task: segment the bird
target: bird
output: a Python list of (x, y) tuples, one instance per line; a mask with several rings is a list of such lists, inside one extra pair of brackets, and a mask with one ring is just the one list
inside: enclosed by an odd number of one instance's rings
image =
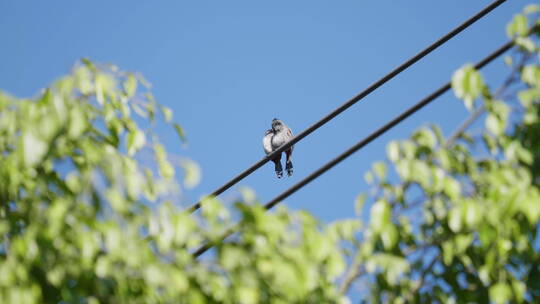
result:
[[(267, 155), (273, 152), (272, 143), (272, 139), (274, 135), (274, 131), (271, 129), (267, 130), (266, 129), (265, 135), (263, 139), (263, 148), (266, 154)], [(280, 154), (273, 158), (272, 161), (275, 165), (275, 171), (277, 175), (278, 178), (281, 178), (283, 174), (283, 171), (281, 163), (281, 152)]]
[[(275, 117), (272, 121), (272, 125), (271, 129), (266, 130), (263, 139), (263, 148), (267, 156), (279, 148), (290, 140), (293, 136), (292, 130), (285, 124), (280, 120)], [(290, 148), (284, 151), (286, 155), (286, 166), (285, 168), (289, 177), (293, 174), (292, 153), (294, 148), (292, 145)], [(275, 165), (275, 171), (278, 178), (281, 178), (283, 175), (283, 170), (281, 162), (281, 152), (272, 159)]]

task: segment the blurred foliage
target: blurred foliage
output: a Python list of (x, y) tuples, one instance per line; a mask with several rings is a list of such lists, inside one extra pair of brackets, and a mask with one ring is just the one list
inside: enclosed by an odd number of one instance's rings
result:
[[(150, 93), (148, 82), (138, 74), (124, 72), (113, 66), (101, 66), (84, 59), (71, 72), (31, 99), (18, 99), (0, 91), (0, 303), (350, 303), (348, 296), (370, 303), (474, 303), (540, 302), (540, 241), (537, 235), (540, 212), (540, 78), (538, 31), (529, 37), (529, 29), (536, 22), (540, 7), (532, 4), (512, 20), (506, 31), (519, 47), (506, 61), (510, 69), (508, 80), (495, 92), (488, 85), (485, 78), (469, 64), (453, 74), (453, 90), (471, 112), (486, 112), (484, 123), (475, 125), (476, 132), (459, 133), (456, 141), (445, 138), (437, 126), (419, 128), (406, 140), (391, 142), (387, 149), (388, 160), (375, 163), (366, 178), (373, 192), (361, 194), (354, 203), (359, 217), (324, 225), (305, 212), (292, 212), (283, 207), (269, 214), (246, 187), (234, 210), (229, 210), (214, 198), (205, 199), (200, 215), (189, 214), (173, 203), (183, 184), (187, 188), (195, 186), (202, 177), (195, 162), (169, 154), (152, 129), (157, 123), (168, 123), (184, 143), (187, 139), (181, 126), (173, 121), (173, 111), (158, 104)], [(205, 244), (215, 244), (214, 250), (196, 260), (191, 254)], [(238, 230), (225, 242), (220, 241), (225, 231), (237, 224)], [(360, 217), (370, 219), (363, 224)]]
[(511, 70), (505, 82), (496, 90), (491, 89), (483, 76), (470, 65), (466, 65), (453, 75), (452, 86), (455, 94), (472, 113), (471, 118), (483, 117), (484, 123), (473, 123), (474, 131), (458, 133), (455, 141), (445, 138), (437, 126), (423, 127), (415, 131), (409, 139), (391, 142), (387, 148), (388, 161), (376, 163), (365, 178), (373, 187), (372, 192), (375, 203), (369, 208), (370, 219), (366, 229), (361, 232), (362, 243), (357, 252), (353, 272), (358, 280), (351, 286), (361, 286), (363, 303), (540, 303), (540, 240), (538, 234), (540, 215), (540, 50), (538, 43), (540, 33), (537, 27), (529, 37), (529, 29), (537, 25), (540, 6), (531, 4), (508, 24), (507, 33), (517, 44), (516, 51), (505, 60)]
[(32, 99), (16, 99), (4, 93), (0, 95), (0, 224), (0, 303), (251, 303), (266, 302), (287, 303), (310, 301), (338, 302), (343, 298), (335, 284), (336, 277), (344, 270), (345, 262), (338, 243), (352, 236), (356, 223), (345, 222), (324, 228), (308, 214), (302, 212), (292, 213), (282, 209), (270, 215), (250, 198), (251, 204), (238, 204), (242, 230), (234, 242), (219, 245), (214, 256), (197, 260), (190, 254), (204, 244), (218, 239), (233, 222), (232, 215), (216, 200), (206, 200), (201, 216), (191, 215), (173, 204), (171, 200), (181, 187), (177, 183), (177, 167), (182, 168), (185, 187), (194, 187), (200, 179), (199, 167), (190, 160), (169, 155), (153, 130), (153, 125), (165, 120), (184, 142), (185, 135), (181, 125), (172, 122), (172, 111), (156, 103), (148, 89), (148, 84), (140, 75), (124, 72), (113, 66), (101, 66), (84, 59), (69, 76), (63, 77)]

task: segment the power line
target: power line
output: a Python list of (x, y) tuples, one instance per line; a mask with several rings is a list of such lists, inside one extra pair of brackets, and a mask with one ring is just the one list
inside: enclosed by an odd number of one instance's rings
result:
[[(444, 85), (384, 125), (357, 143), (341, 154), (318, 169), (264, 205), (265, 209), (269, 210), (282, 201), (336, 165), (374, 140), (382, 135), (405, 119), (421, 109), (446, 92), (451, 88), (451, 82)], [(501, 55), (513, 46), (514, 42), (510, 41), (492, 53), (475, 65), (475, 69), (480, 69)], [(198, 257), (212, 247), (212, 244), (205, 244), (193, 253), (194, 257)], [(236, 228), (229, 228), (224, 234), (221, 240), (223, 240), (234, 232)]]
[[(340, 106), (330, 113), (297, 135), (284, 145), (256, 163), (232, 179), (210, 194), (209, 196), (217, 196), (219, 195), (262, 166), (279, 154), (288, 149), (293, 145), (301, 140), (323, 125), (371, 93), (396, 76), (452, 38), (477, 21), (508, 0), (497, 0), (492, 3), (451, 31), (417, 54), (371, 85), (363, 91)], [(190, 212), (193, 212), (200, 208), (202, 203), (203, 199), (186, 209)]]

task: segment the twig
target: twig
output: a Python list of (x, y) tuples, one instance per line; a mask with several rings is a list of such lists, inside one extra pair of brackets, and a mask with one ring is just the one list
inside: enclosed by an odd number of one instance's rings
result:
[(364, 274), (363, 268), (360, 267), (361, 263), (361, 259), (359, 256), (360, 254), (358, 253), (345, 276), (345, 278), (341, 285), (338, 291), (342, 294), (346, 294), (350, 288), (353, 282), (359, 277)]

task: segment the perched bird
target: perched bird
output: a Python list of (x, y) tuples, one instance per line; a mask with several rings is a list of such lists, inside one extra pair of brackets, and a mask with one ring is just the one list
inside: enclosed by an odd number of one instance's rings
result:
[[(271, 153), (276, 150), (284, 144), (288, 142), (293, 136), (291, 129), (280, 120), (275, 118), (272, 121), (272, 128), (266, 131), (263, 140), (263, 146), (264, 150), (267, 155)], [(293, 147), (291, 147), (285, 151), (286, 157), (286, 169), (288, 176), (292, 176), (293, 172), (292, 157)], [(271, 160), (275, 163), (275, 170), (278, 178), (281, 178), (283, 175), (283, 169), (281, 163), (281, 153)]]
[[(273, 152), (272, 143), (272, 139), (274, 135), (274, 133), (272, 129), (270, 129), (265, 132), (265, 135), (263, 139), (263, 148), (265, 152), (267, 155)], [(275, 165), (275, 170), (278, 178), (281, 178), (283, 174), (282, 170), (281, 159), (281, 153), (275, 157), (272, 161)]]

